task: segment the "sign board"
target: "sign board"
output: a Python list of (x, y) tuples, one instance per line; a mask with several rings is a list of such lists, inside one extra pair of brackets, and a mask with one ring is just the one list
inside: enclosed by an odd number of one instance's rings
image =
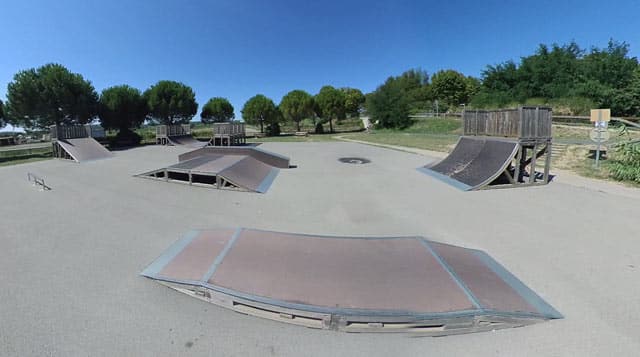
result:
[(610, 109), (591, 109), (590, 121), (593, 122), (606, 122), (610, 121), (611, 116), (611, 112)]
[(596, 128), (591, 130), (590, 135), (591, 140), (598, 143), (602, 143), (608, 141), (610, 137), (610, 134), (606, 129), (604, 130)]

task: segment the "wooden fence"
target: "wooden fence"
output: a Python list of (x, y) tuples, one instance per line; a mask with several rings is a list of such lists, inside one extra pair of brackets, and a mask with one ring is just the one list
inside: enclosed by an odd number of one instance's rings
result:
[(490, 110), (472, 110), (464, 111), (462, 115), (463, 119), (463, 131), (464, 135), (506, 137), (524, 139), (538, 139), (551, 138), (552, 109), (545, 107), (521, 107), (514, 109)]
[(156, 126), (156, 138), (161, 138), (175, 136), (191, 135), (191, 129), (190, 124), (179, 124), (177, 125), (160, 125)]

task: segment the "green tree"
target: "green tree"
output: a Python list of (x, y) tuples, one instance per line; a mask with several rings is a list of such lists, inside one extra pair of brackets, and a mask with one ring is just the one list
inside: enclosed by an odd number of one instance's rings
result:
[(98, 116), (102, 126), (106, 129), (116, 129), (122, 131), (127, 131), (131, 128), (137, 128), (143, 123), (148, 113), (147, 105), (145, 100), (138, 89), (125, 85), (119, 85), (104, 89), (101, 94), (99, 99)]
[(31, 69), (19, 72), (14, 76), (13, 81), (9, 83), (7, 90), (7, 114), (14, 124), (30, 128), (46, 128), (51, 125), (60, 125), (84, 124), (95, 118), (97, 111), (98, 96), (91, 83), (83, 78), (80, 74), (72, 73), (63, 66), (58, 64), (48, 64), (35, 69)]
[(218, 97), (214, 97), (209, 100), (203, 107), (201, 114), (200, 114), (202, 123), (207, 124), (217, 122), (227, 122), (231, 120), (235, 117), (234, 113), (234, 109), (230, 102), (226, 98)]
[(476, 80), (471, 77), (465, 77), (463, 74), (453, 70), (444, 70), (436, 73), (432, 76), (431, 83), (431, 88), (434, 98), (443, 101), (449, 106), (456, 107), (464, 103), (468, 103), (471, 96), (477, 91), (479, 84)]
[(321, 113), (321, 116), (324, 120), (329, 122), (330, 132), (333, 133), (332, 121), (335, 119), (341, 119), (345, 118), (345, 94), (341, 91), (331, 86), (327, 85), (322, 87), (319, 92), (314, 98), (317, 103)]
[(273, 101), (262, 94), (258, 94), (247, 101), (244, 105), (241, 111), (244, 121), (250, 124), (255, 125), (259, 124), (260, 126), (261, 133), (264, 133), (264, 124), (268, 125), (278, 121), (279, 113)]
[(292, 121), (296, 123), (297, 131), (300, 131), (300, 122), (304, 119), (310, 117), (314, 114), (314, 98), (308, 93), (302, 90), (292, 90), (283, 97), (278, 107), (280, 110), (284, 119)]
[(176, 124), (187, 124), (197, 112), (198, 105), (195, 99), (195, 93), (190, 87), (182, 83), (174, 81), (163, 80), (158, 82), (145, 91), (143, 95), (147, 103), (149, 110), (149, 114), (153, 119), (157, 119), (163, 124), (167, 125)]
[(345, 110), (346, 114), (350, 117), (357, 117), (365, 102), (365, 97), (363, 93), (359, 89), (346, 87), (341, 89), (345, 96)]
[(409, 113), (424, 109), (431, 98), (431, 87), (427, 84), (428, 76), (425, 71), (415, 70), (410, 70), (397, 77), (390, 77), (380, 86), (373, 92), (367, 95), (366, 104), (367, 110), (372, 119), (378, 123), (378, 125), (384, 128), (405, 128), (411, 125), (412, 121), (409, 117)]

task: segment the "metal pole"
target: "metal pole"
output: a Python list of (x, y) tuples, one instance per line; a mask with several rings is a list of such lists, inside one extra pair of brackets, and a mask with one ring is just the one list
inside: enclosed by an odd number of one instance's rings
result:
[(599, 169), (599, 159), (600, 155), (601, 139), (601, 132), (598, 128), (597, 141), (597, 147), (596, 154), (595, 165), (596, 169)]

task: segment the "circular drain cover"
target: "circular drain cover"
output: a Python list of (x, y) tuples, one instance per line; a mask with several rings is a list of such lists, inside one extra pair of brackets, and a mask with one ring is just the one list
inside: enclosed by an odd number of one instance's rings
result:
[(338, 160), (343, 163), (354, 164), (363, 164), (370, 163), (371, 161), (365, 158), (353, 157), (346, 157), (342, 158), (339, 158)]

